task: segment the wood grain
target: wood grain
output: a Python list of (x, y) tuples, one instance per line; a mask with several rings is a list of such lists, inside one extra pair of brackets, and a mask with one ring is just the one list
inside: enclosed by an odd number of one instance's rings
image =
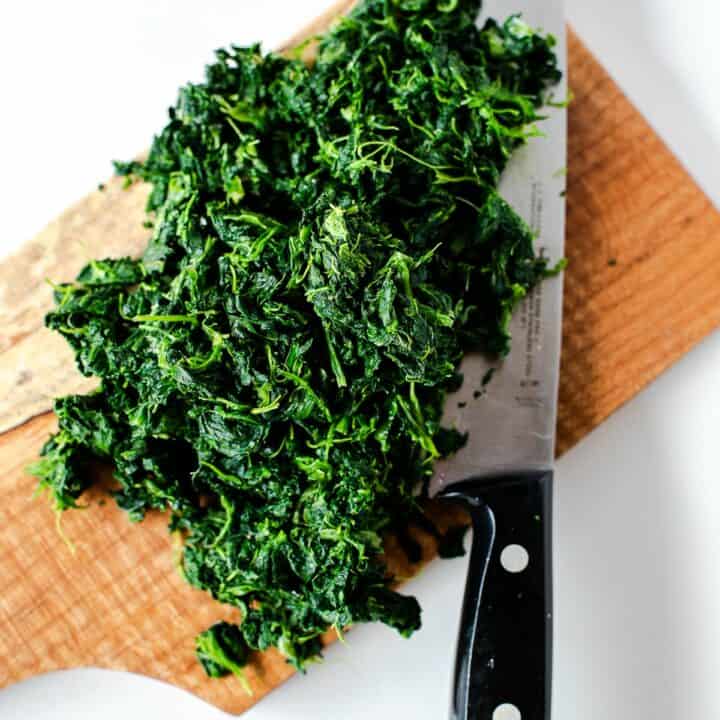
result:
[(575, 95), (569, 114), (567, 237), (566, 250), (569, 264), (565, 280), (564, 322), (557, 451), (565, 452), (720, 325), (720, 214), (576, 35), (569, 33), (569, 84)]
[[(207, 680), (193, 657), (194, 633), (220, 618), (234, 614), (180, 580), (173, 564), (174, 548), (162, 515), (156, 513), (136, 527), (97, 491), (85, 499), (89, 509), (65, 514), (61, 530), (77, 545), (74, 556), (58, 537), (54, 516), (45, 502), (32, 498), (35, 483), (24, 470), (54, 425), (54, 417), (46, 412), (52, 394), (82, 390), (63, 342), (42, 330), (42, 315), (52, 302), (43, 278), (68, 280), (90, 256), (136, 254), (147, 237), (141, 226), (145, 190), (138, 185), (124, 192), (114, 180), (105, 193), (94, 193), (66, 213), (17, 254), (0, 265), (0, 426), (5, 430), (0, 445), (0, 686), (50, 670), (87, 665), (137, 672), (171, 682), (228, 711), (239, 714), (288, 677), (292, 671), (275, 652), (260, 656), (247, 672), (255, 694), (247, 697), (236, 679)], [(576, 98), (570, 112), (570, 151), (568, 189), (568, 258), (558, 451), (565, 452), (720, 323), (720, 216), (579, 40), (570, 32), (570, 83)], [(432, 556), (433, 544), (423, 537), (426, 558)], [(397, 565), (403, 576), (414, 569)], [(389, 556), (399, 562), (391, 545)]]
[(66, 211), (35, 238), (0, 264), (0, 433), (16, 426), (28, 419), (51, 409), (53, 396), (87, 391), (97, 383), (76, 373), (72, 351), (62, 337), (44, 328), (43, 317), (52, 306), (52, 289), (49, 283), (71, 280), (89, 260), (99, 257), (120, 257), (140, 254), (147, 240), (149, 232), (142, 227), (143, 212), (148, 190), (140, 183), (124, 191), (122, 179), (112, 178), (103, 192), (96, 191)]

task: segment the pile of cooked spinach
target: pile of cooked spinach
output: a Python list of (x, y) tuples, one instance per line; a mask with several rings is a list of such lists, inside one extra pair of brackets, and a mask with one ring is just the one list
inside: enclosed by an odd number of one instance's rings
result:
[(463, 438), (440, 425), (444, 395), (462, 381), (456, 370), (465, 351), (508, 352), (508, 321), (519, 299), (551, 270), (533, 251), (533, 234), (495, 189), (512, 152), (533, 135), (547, 88), (559, 79), (553, 39), (533, 31), (517, 17), (476, 28), (479, 0), (366, 0), (322, 38), (313, 66), (252, 47), (220, 50), (203, 83), (184, 86), (146, 161), (116, 165), (119, 173), (152, 184), (148, 205), (153, 232), (143, 257), (92, 261), (71, 282), (55, 287), (56, 306), (45, 321), (72, 345), (80, 372), (101, 379), (98, 392), (56, 400), (59, 431), (47, 442), (35, 471), (59, 510), (70, 509), (93, 481), (96, 461), (111, 463), (119, 486), (115, 501), (136, 521), (151, 509), (171, 511), (170, 529), (183, 535), (182, 572), (190, 583), (242, 611), (240, 625), (219, 624), (197, 638), (198, 656), (210, 676), (239, 672), (252, 652), (275, 646), (300, 670), (321, 652), (321, 633), (364, 621), (382, 621), (407, 636), (420, 626), (419, 603), (393, 590), (382, 556), (383, 537), (422, 516), (422, 491), (437, 459), (457, 449)]

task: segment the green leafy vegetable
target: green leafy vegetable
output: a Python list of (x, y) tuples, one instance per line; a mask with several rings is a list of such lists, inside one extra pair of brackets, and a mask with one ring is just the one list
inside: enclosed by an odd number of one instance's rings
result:
[[(90, 465), (98, 459), (113, 464), (120, 487), (115, 500), (137, 521), (150, 509), (170, 509), (172, 529), (185, 537), (182, 569), (189, 582), (242, 611), (241, 626), (218, 625), (197, 637), (198, 657), (212, 677), (239, 671), (252, 651), (277, 646), (298, 669), (320, 653), (322, 632), (364, 621), (382, 621), (408, 636), (421, 625), (416, 599), (396, 593), (381, 557), (384, 535), (422, 517), (420, 489), (431, 475), (434, 460), (457, 449), (464, 438), (440, 425), (444, 395), (459, 384), (458, 363), (469, 349), (501, 354), (509, 350), (508, 322), (515, 305), (549, 270), (534, 253), (532, 233), (495, 188), (512, 151), (532, 136), (545, 89), (559, 78), (552, 40), (531, 30), (517, 17), (475, 28), (478, 0), (367, 0), (323, 38), (313, 67), (250, 47), (220, 50), (203, 83), (184, 87), (145, 163), (117, 164), (117, 172), (151, 183), (152, 236), (142, 259), (91, 261), (74, 282), (58, 286), (47, 326), (63, 334), (75, 352), (80, 372), (102, 379), (97, 393), (56, 400), (60, 431), (48, 441), (35, 471), (61, 511), (73, 506), (92, 480)], [(461, 552), (461, 533), (446, 537), (445, 555)]]
[(234, 674), (244, 679), (242, 668), (248, 663), (248, 649), (238, 626), (225, 622), (219, 622), (207, 630), (199, 634), (196, 640), (196, 648), (198, 660), (209, 677), (216, 678)]

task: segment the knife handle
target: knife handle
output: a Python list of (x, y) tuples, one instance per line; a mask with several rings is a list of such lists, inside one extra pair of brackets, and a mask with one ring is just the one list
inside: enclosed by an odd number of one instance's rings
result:
[[(546, 471), (469, 480), (450, 486), (440, 493), (440, 498), (462, 504), (470, 511), (473, 527), (472, 546), (458, 640), (450, 720), (550, 720), (552, 641), (552, 471)], [(514, 545), (527, 551), (527, 568), (518, 571), (526, 557)]]

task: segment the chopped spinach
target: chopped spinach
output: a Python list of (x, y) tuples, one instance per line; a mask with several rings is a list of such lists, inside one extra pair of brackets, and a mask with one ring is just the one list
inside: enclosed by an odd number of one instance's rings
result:
[(248, 662), (248, 649), (242, 634), (238, 626), (227, 622), (219, 622), (197, 636), (196, 641), (196, 651), (198, 659), (207, 675), (214, 678), (227, 676), (231, 673), (243, 677), (242, 669)]
[[(215, 626), (197, 638), (198, 658), (212, 677), (238, 671), (252, 652), (275, 646), (300, 670), (321, 652), (321, 633), (365, 621), (382, 621), (408, 636), (421, 625), (417, 600), (395, 592), (382, 559), (383, 536), (422, 516), (421, 489), (438, 457), (455, 451), (464, 438), (440, 425), (444, 395), (461, 381), (456, 372), (464, 352), (475, 350), (504, 355), (509, 349), (508, 319), (520, 299), (550, 270), (534, 252), (532, 232), (497, 192), (498, 179), (514, 150), (532, 136), (546, 89), (559, 79), (553, 40), (530, 29), (517, 17), (476, 27), (479, 0), (367, 0), (323, 37), (313, 66), (251, 47), (220, 50), (203, 83), (184, 86), (145, 162), (117, 163), (117, 172), (152, 184), (148, 207), (154, 231), (142, 258), (91, 261), (74, 282), (58, 286), (47, 325), (68, 339), (82, 374), (102, 379), (98, 392), (56, 400), (60, 431), (47, 442), (35, 471), (61, 511), (72, 507), (93, 480), (91, 465), (99, 460), (115, 466), (117, 503), (137, 521), (150, 509), (171, 510), (170, 528), (184, 537), (182, 571), (189, 582), (242, 611), (242, 624)], [(461, 532), (448, 535), (444, 555), (461, 553)]]

